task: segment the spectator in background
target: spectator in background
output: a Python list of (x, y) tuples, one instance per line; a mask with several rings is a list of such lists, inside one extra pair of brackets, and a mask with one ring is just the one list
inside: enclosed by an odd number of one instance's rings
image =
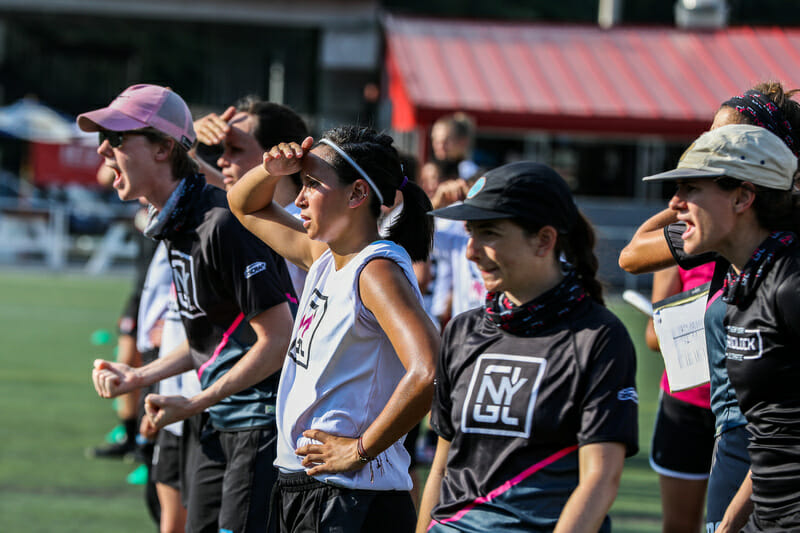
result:
[[(434, 250), (432, 256), (436, 266), (436, 275), (433, 287), (431, 311), (443, 329), (451, 318), (463, 312), (483, 305), (486, 291), (479, 271), (474, 262), (467, 259), (466, 250), (469, 237), (463, 221), (436, 217), (435, 221)], [(480, 177), (479, 173), (468, 180), (454, 179), (443, 182), (438, 188), (432, 201), (434, 208), (439, 209), (459, 203), (465, 199), (469, 188)]]
[(466, 113), (459, 112), (438, 119), (434, 122), (431, 132), (431, 141), (434, 160), (440, 164), (444, 176), (457, 176), (468, 180), (477, 170), (477, 165), (469, 158), (473, 147), (475, 132), (475, 126), (473, 121)]
[(419, 185), (430, 199), (433, 198), (439, 186), (445, 179), (439, 164), (434, 161), (427, 161), (421, 168), (419, 174)]

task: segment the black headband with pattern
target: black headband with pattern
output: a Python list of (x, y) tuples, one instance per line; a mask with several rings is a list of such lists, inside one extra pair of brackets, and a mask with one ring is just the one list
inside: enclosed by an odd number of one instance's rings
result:
[(798, 157), (800, 151), (794, 136), (792, 125), (778, 106), (764, 94), (754, 90), (750, 90), (741, 95), (735, 96), (721, 104), (733, 108), (738, 112), (751, 118), (756, 126), (765, 128), (781, 138), (794, 154)]

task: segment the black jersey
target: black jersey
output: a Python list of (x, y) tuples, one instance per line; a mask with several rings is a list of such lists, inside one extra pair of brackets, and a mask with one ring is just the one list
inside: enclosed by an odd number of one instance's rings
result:
[[(578, 446), (600, 442), (621, 442), (630, 456), (638, 451), (637, 396), (635, 385), (635, 351), (624, 325), (609, 311), (586, 297), (560, 324), (531, 337), (517, 336), (496, 328), (479, 308), (454, 317), (445, 330), (436, 379), (432, 424), (437, 433), (451, 444), (439, 501), (432, 514), (435, 520), (459, 528), (552, 531), (569, 496), (578, 484)], [(603, 530), (610, 526), (607, 518)]]
[(800, 360), (798, 354), (800, 342), (800, 246), (795, 244), (777, 259), (755, 292), (739, 304), (729, 304), (725, 317), (727, 368), (751, 434), (749, 449), (752, 465), (752, 472), (754, 512), (762, 522), (776, 524), (783, 531), (800, 531)]
[[(244, 228), (228, 209), (225, 192), (207, 184), (192, 207), (189, 221), (181, 231), (167, 240), (170, 261), (180, 312), (202, 387), (207, 388), (230, 369), (247, 351), (256, 340), (256, 335), (249, 323), (250, 319), (273, 306), (295, 299), (285, 261), (263, 242)], [(234, 429), (274, 425), (275, 402), (279, 372), (260, 383), (228, 397), (209, 409), (211, 420), (218, 429)]]

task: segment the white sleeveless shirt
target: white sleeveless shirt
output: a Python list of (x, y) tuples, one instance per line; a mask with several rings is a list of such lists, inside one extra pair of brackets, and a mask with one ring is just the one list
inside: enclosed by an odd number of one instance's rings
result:
[[(318, 429), (337, 436), (357, 437), (366, 430), (384, 408), (397, 385), (405, 373), (405, 369), (374, 315), (364, 307), (359, 294), (359, 276), (365, 265), (374, 258), (387, 258), (400, 265), (420, 302), (421, 298), (409, 256), (401, 246), (389, 241), (377, 241), (370, 244), (337, 272), (332, 253), (328, 250), (314, 262), (309, 270), (293, 330), (289, 351), (283, 367), (277, 398), (278, 449), (275, 464), (284, 472), (302, 471), (301, 459), (293, 451), (300, 446), (315, 442), (301, 435), (307, 429)], [(379, 455), (382, 467), (377, 468), (377, 460), (372, 463), (373, 477), (371, 482), (369, 465), (357, 471), (314, 476), (320, 481), (348, 488), (375, 490), (410, 490), (412, 485), (408, 472), (410, 458), (400, 439)]]

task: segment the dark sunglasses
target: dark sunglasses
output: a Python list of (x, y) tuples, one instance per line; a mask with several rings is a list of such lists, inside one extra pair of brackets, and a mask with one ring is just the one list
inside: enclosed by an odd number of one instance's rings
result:
[(125, 135), (133, 134), (134, 135), (143, 135), (147, 134), (143, 131), (130, 130), (128, 131), (116, 131), (100, 130), (98, 133), (99, 141), (99, 145), (102, 145), (107, 139), (111, 147), (118, 148), (122, 145)]

